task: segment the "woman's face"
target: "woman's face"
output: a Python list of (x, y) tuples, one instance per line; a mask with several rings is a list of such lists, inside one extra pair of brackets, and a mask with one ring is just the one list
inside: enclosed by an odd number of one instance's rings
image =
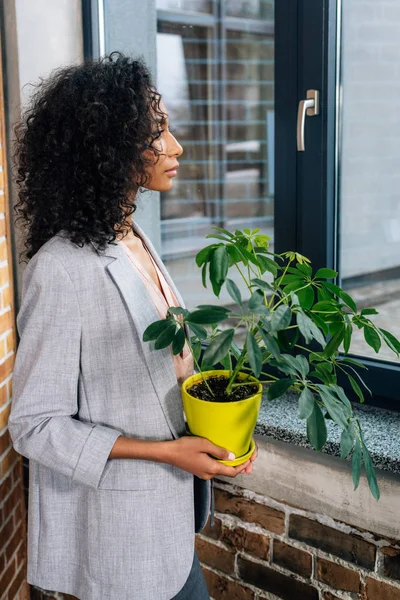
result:
[(183, 152), (183, 148), (178, 142), (169, 130), (169, 125), (168, 116), (162, 99), (160, 102), (160, 109), (165, 115), (165, 122), (160, 121), (157, 125), (157, 129), (154, 133), (155, 138), (157, 136), (152, 145), (159, 152), (155, 153), (150, 149), (144, 150), (144, 155), (154, 161), (146, 170), (151, 180), (145, 185), (149, 189), (157, 191), (167, 191), (171, 189), (173, 179), (177, 174), (177, 170), (179, 166), (177, 159)]

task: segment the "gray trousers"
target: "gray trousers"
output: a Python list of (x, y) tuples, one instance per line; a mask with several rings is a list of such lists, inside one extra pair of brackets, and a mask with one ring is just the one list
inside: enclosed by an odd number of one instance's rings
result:
[(196, 552), (194, 552), (194, 557), (192, 567), (188, 578), (183, 588), (170, 600), (210, 600), (210, 598), (202, 570)]

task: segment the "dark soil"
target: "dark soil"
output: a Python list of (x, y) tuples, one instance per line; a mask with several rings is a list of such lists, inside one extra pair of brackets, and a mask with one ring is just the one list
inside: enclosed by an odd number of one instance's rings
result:
[[(226, 395), (226, 390), (229, 380), (224, 376), (215, 376), (207, 379), (207, 382), (214, 394), (213, 398), (203, 380), (196, 384), (195, 384), (187, 390), (193, 397), (207, 401), (214, 402), (233, 402), (242, 400), (250, 397), (258, 392), (258, 386), (254, 384), (242, 385), (239, 387), (233, 389), (230, 395)], [(243, 381), (235, 380), (239, 383), (243, 383)]]

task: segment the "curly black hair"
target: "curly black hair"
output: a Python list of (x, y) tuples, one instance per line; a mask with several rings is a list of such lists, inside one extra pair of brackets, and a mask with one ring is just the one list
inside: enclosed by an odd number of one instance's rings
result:
[(26, 259), (30, 259), (47, 240), (62, 230), (66, 231), (70, 240), (80, 246), (91, 241), (98, 250), (104, 250), (107, 244), (115, 240), (117, 233), (127, 234), (129, 227), (126, 220), (135, 210), (136, 193), (149, 182), (145, 169), (155, 160), (142, 153), (145, 148), (151, 148), (158, 154), (152, 144), (160, 132), (160, 124), (167, 118), (160, 107), (161, 96), (154, 88), (149, 70), (142, 61), (115, 52), (100, 60), (56, 70), (48, 79), (41, 81), (33, 96), (29, 107), (16, 127), (15, 165), (19, 196), (15, 208), (17, 222), (22, 221)]

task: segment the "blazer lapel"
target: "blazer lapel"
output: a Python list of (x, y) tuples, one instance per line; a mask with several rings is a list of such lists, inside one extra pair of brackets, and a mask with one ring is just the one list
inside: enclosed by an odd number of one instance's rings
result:
[[(174, 437), (177, 438), (181, 429), (182, 411), (178, 415), (176, 405), (176, 393), (170, 393), (178, 387), (170, 346), (161, 350), (155, 350), (152, 342), (142, 342), (143, 334), (148, 325), (155, 321), (161, 319), (144, 285), (132, 266), (128, 258), (118, 243), (109, 245), (103, 256), (111, 257), (115, 260), (108, 261), (105, 267), (122, 295), (138, 334), (151, 379), (155, 389), (167, 422)], [(152, 247), (152, 253), (156, 260), (155, 251)], [(151, 245), (146, 239), (149, 249)]]

